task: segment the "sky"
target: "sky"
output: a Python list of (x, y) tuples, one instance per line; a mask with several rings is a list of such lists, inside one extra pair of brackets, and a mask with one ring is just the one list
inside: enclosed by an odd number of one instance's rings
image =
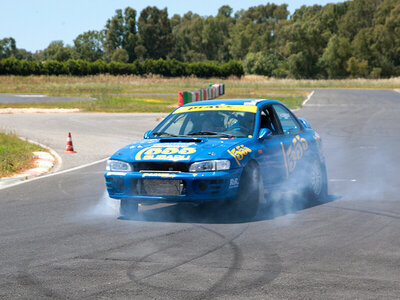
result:
[(80, 34), (90, 30), (100, 30), (104, 28), (106, 21), (114, 15), (116, 9), (123, 9), (129, 6), (135, 9), (139, 15), (141, 10), (148, 6), (156, 6), (161, 9), (167, 7), (170, 18), (174, 14), (184, 15), (188, 10), (203, 16), (216, 15), (219, 8), (224, 5), (232, 6), (234, 12), (270, 2), (278, 5), (286, 3), (291, 14), (298, 8), (304, 5), (310, 6), (315, 4), (324, 5), (328, 3), (344, 2), (335, 0), (271, 0), (267, 1), (249, 0), (208, 0), (194, 1), (160, 0), (156, 1), (132, 0), (70, 0), (66, 1), (58, 0), (1, 0), (0, 19), (0, 38), (13, 37), (16, 41), (17, 47), (33, 52), (44, 49), (53, 41), (61, 40), (66, 44), (72, 45), (75, 38)]

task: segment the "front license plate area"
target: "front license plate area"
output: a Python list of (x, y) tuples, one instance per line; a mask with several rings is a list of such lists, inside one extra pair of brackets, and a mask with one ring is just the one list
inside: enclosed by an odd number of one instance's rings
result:
[(181, 195), (184, 189), (184, 185), (182, 180), (172, 180), (152, 179), (142, 179), (142, 187), (141, 195), (158, 196), (174, 196)]

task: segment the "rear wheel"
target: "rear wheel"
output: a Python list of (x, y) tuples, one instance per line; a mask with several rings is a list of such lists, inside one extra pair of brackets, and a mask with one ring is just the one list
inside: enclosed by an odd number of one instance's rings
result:
[(321, 163), (317, 160), (314, 160), (310, 165), (306, 188), (305, 189), (305, 196), (310, 204), (320, 203), (325, 201), (327, 197), (327, 176), (326, 171), (325, 164)]
[(232, 200), (231, 205), (233, 209), (235, 216), (241, 218), (248, 219), (253, 218), (256, 214), (258, 210), (259, 204), (259, 177), (260, 177), (258, 168), (256, 164), (250, 162), (244, 169), (242, 173), (238, 190), (237, 196)]
[(138, 203), (134, 201), (126, 199), (121, 199), (120, 206), (120, 213), (122, 216), (131, 217), (137, 215), (138, 211)]

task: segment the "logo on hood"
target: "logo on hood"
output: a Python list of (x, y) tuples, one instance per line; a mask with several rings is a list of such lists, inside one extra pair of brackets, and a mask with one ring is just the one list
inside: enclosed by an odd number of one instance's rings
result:
[(152, 147), (147, 147), (139, 151), (135, 156), (135, 160), (139, 161), (140, 160), (166, 160), (181, 161), (190, 160), (192, 154), (196, 152), (196, 148), (190, 146), (195, 143), (171, 143), (169, 144), (165, 143), (163, 144), (157, 144), (150, 146)]

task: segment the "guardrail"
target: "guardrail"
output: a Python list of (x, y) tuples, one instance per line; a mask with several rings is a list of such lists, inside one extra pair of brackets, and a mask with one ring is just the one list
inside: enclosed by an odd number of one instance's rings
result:
[(225, 86), (222, 82), (222, 84), (210, 84), (209, 87), (205, 88), (197, 89), (192, 91), (188, 91), (178, 92), (178, 106), (182, 106), (182, 105), (187, 103), (201, 101), (214, 99), (224, 94), (225, 94)]

